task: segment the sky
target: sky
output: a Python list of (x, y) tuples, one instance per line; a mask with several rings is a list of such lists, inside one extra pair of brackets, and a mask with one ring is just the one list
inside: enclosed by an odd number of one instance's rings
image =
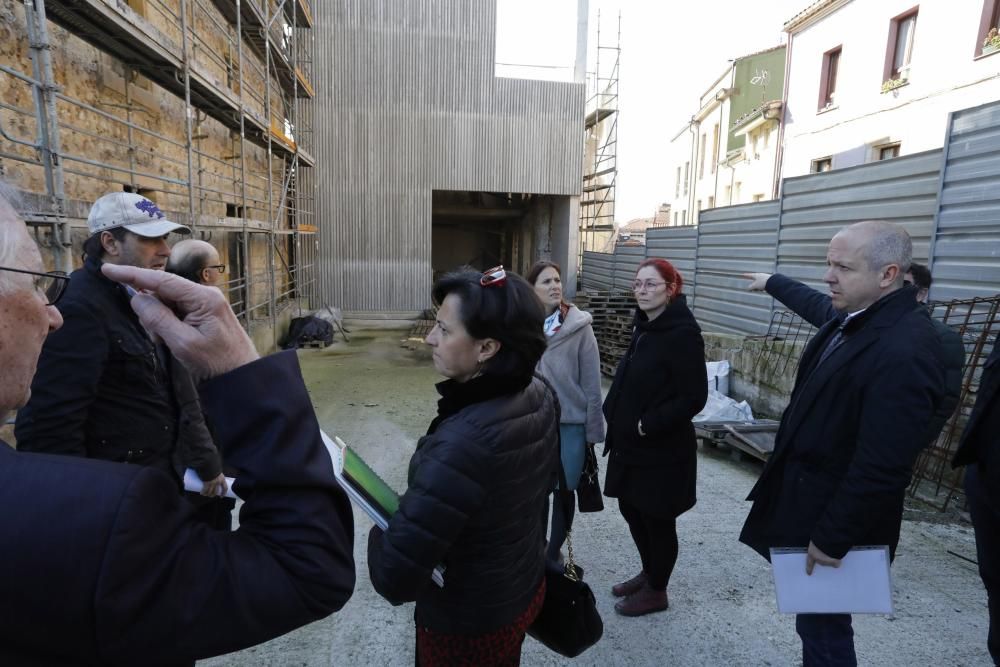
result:
[[(651, 217), (660, 203), (670, 197), (665, 159), (668, 143), (698, 108), (698, 99), (729, 66), (729, 60), (784, 43), (783, 23), (810, 5), (814, 0), (766, 0), (760, 3), (743, 0), (589, 0), (588, 41), (588, 72), (595, 70), (598, 15), (600, 10), (601, 46), (613, 46), (617, 39), (617, 17), (621, 12), (620, 108), (618, 126), (618, 166), (615, 221), (622, 225), (635, 217)], [(578, 0), (497, 0), (497, 74), (571, 81), (576, 44)], [(603, 73), (610, 51), (601, 51)]]

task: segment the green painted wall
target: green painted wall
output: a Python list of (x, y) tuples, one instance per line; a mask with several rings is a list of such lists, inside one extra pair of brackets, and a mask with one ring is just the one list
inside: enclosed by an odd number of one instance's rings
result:
[(735, 63), (734, 87), (736, 91), (730, 99), (730, 110), (727, 147), (727, 152), (743, 148), (746, 140), (745, 136), (733, 136), (732, 123), (745, 114), (757, 108), (764, 102), (782, 99), (784, 78), (786, 48), (782, 47), (772, 51), (739, 59)]

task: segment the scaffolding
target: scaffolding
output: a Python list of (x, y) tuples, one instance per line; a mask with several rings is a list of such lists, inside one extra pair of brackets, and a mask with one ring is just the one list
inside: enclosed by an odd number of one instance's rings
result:
[(614, 207), (617, 176), (617, 132), (619, 101), (619, 73), (621, 50), (621, 13), (617, 18), (617, 29), (613, 46), (603, 44), (601, 34), (601, 16), (598, 10), (597, 21), (596, 71), (588, 73), (584, 128), (585, 134), (585, 162), (580, 204), (579, 263), (582, 267), (583, 251), (607, 252), (614, 235), (615, 211)]
[(270, 328), (272, 345), (277, 343), (279, 315), (289, 309), (316, 307), (316, 235), (312, 146), (312, 9), (306, 0), (23, 0), (23, 15), (2, 17), (14, 39), (4, 45), (0, 76), (0, 175), (26, 195), (25, 218), (48, 255), (46, 262), (68, 272), (78, 261), (88, 207), (102, 193), (125, 190), (152, 198), (170, 217), (191, 227), (195, 234), (217, 246), (231, 268), (225, 291), (247, 331)]

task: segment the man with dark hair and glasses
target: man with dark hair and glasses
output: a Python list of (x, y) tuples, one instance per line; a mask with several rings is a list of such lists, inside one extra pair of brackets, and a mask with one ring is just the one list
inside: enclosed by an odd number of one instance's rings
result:
[(154, 343), (130, 307), (126, 289), (102, 275), (102, 264), (163, 270), (171, 251), (165, 240), (173, 232), (188, 233), (188, 228), (167, 219), (154, 202), (137, 194), (120, 192), (106, 195), (96, 201), (88, 217), (89, 238), (84, 242), (84, 266), (72, 274), (68, 289), (58, 308), (66, 325), (48, 337), (40, 356), (29, 402), (18, 412), (15, 431), (19, 450), (77, 456), (156, 467), (176, 479), (179, 491), (184, 469), (191, 467), (205, 483), (202, 492), (207, 495), (224, 495), (226, 488), (220, 458), (206, 427), (191, 378), (163, 344)]
[[(0, 554), (0, 665), (150, 664), (193, 665), (195, 660), (246, 648), (328, 615), (345, 604), (354, 586), (352, 509), (337, 482), (293, 351), (260, 358), (221, 293), (164, 273), (107, 264), (101, 274), (142, 290), (126, 305), (200, 379), (203, 404), (210, 415), (226, 415), (216, 433), (221, 449), (241, 473), (234, 489), (245, 501), (239, 533), (224, 533), (197, 526), (169, 476), (152, 466), (136, 466), (17, 451), (0, 441), (0, 532), (6, 538)], [(28, 400), (37, 360), (47, 336), (57, 334), (64, 320), (55, 306), (66, 277), (44, 272), (39, 250), (16, 213), (4, 198), (0, 182), (0, 421)], [(155, 297), (159, 294), (175, 305), (176, 315)], [(268, 389), (281, 385), (280, 396)]]
[(166, 270), (198, 284), (221, 287), (226, 266), (221, 262), (218, 250), (211, 244), (203, 240), (191, 239), (185, 239), (175, 243), (171, 249), (171, 253), (167, 263)]

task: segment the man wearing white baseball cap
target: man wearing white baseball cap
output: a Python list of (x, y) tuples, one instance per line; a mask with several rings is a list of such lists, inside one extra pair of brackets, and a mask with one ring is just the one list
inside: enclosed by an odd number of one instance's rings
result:
[[(169, 220), (153, 201), (136, 194), (121, 192), (104, 195), (94, 203), (87, 220), (91, 234), (84, 244), (84, 267), (73, 272), (68, 289), (58, 306), (65, 325), (47, 338), (41, 353), (29, 403), (18, 412), (15, 433), (19, 450), (79, 456), (156, 467), (179, 481), (185, 467), (193, 467), (206, 484), (205, 494), (214, 494), (225, 487), (218, 453), (210, 438), (192, 438), (193, 420), (200, 421), (200, 430), (205, 430), (200, 409), (192, 410), (183, 397), (193, 394), (190, 378), (162, 344), (155, 344), (140, 324), (124, 288), (103, 275), (101, 265), (108, 264), (163, 270), (171, 251), (165, 240), (171, 232), (190, 233), (188, 228)], [(196, 452), (185, 445), (194, 439), (203, 443)]]

